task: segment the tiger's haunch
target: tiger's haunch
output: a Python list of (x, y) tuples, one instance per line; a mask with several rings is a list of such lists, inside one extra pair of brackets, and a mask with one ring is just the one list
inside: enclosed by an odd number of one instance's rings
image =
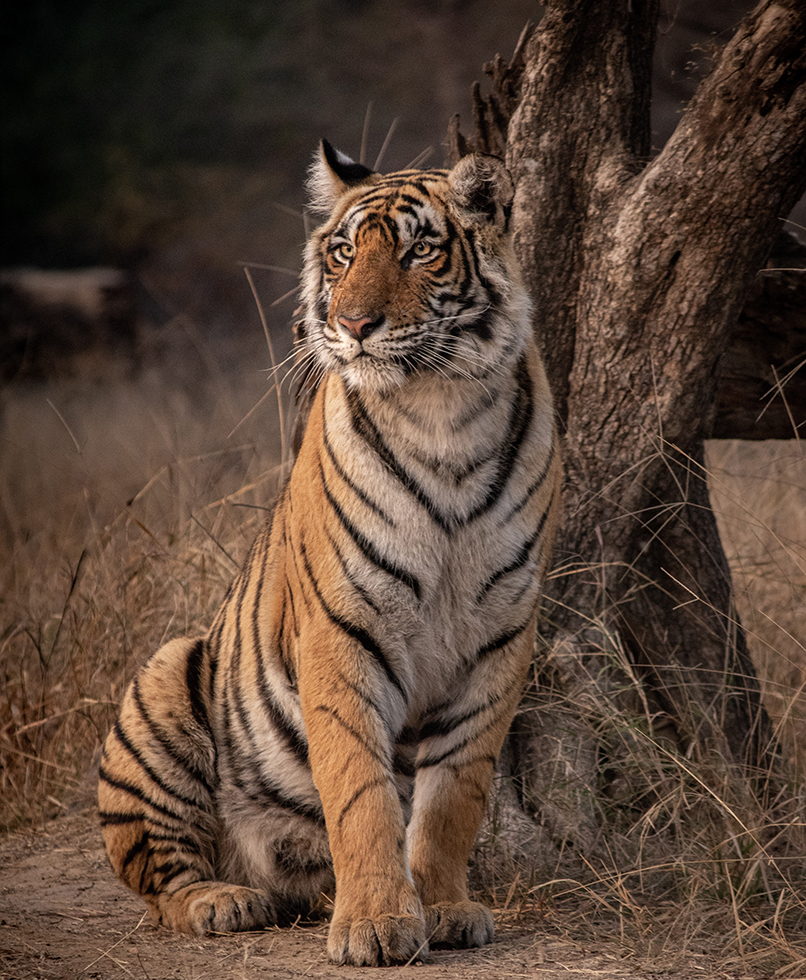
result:
[(154, 654), (133, 681), (106, 742), (100, 771), (99, 800), (105, 842), (114, 871), (147, 902), (155, 919), (176, 930), (198, 934), (259, 928), (307, 914), (336, 887), (327, 951), (334, 962), (377, 966), (426, 956), (430, 945), (479, 946), (494, 936), (490, 911), (467, 897), (466, 868), (499, 751), (520, 697), (531, 657), (538, 602), (557, 518), (560, 473), (551, 397), (533, 337), (532, 314), (507, 232), (513, 189), (504, 165), (489, 156), (469, 155), (451, 170), (373, 173), (323, 143), (309, 180), (315, 209), (326, 218), (307, 244), (303, 277), (302, 359), (317, 390), (295, 466), (270, 522), (262, 529), (206, 636), (173, 640)]

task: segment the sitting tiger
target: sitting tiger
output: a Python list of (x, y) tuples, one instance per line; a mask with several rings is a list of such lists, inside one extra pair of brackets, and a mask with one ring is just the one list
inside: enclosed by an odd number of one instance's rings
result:
[(430, 945), (478, 946), (494, 937), (491, 912), (468, 897), (465, 868), (485, 806), (497, 756), (519, 700), (530, 662), (539, 596), (556, 522), (560, 473), (551, 396), (532, 334), (531, 311), (507, 231), (514, 189), (503, 165), (493, 157), (468, 155), (452, 169), (377, 174), (322, 143), (310, 180), (314, 208), (328, 217), (308, 241), (302, 277), (304, 351), (320, 380), (291, 477), (205, 637), (174, 639), (150, 658), (126, 692), (119, 719), (106, 740), (100, 772), (99, 803), (106, 847), (115, 872), (146, 901), (155, 919), (183, 933), (249, 930), (293, 919), (336, 888), (327, 952), (336, 964), (381, 965), (426, 957)]

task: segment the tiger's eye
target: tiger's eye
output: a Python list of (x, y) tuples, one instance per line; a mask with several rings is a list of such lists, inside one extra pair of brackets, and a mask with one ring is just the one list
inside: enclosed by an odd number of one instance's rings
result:
[(432, 243), (427, 241), (422, 240), (415, 243), (412, 250), (413, 254), (417, 257), (424, 257), (430, 255), (435, 250), (436, 246)]
[(355, 254), (355, 248), (350, 242), (343, 242), (338, 244), (332, 249), (332, 253), (338, 261), (349, 262)]

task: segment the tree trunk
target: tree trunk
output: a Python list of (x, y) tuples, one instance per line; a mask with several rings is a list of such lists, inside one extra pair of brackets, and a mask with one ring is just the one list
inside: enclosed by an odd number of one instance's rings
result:
[[(770, 730), (759, 700), (758, 686), (732, 602), (730, 576), (709, 502), (703, 458), (703, 439), (730, 433), (730, 413), (716, 411), (721, 367), (744, 305), (785, 218), (806, 187), (806, 10), (800, 0), (765, 0), (747, 17), (717, 59), (664, 150), (649, 161), (650, 76), (658, 3), (551, 0), (537, 29), (524, 36), (511, 65), (493, 64), (494, 93), (485, 100), (476, 92), (476, 138), (470, 144), (452, 129), (454, 155), (471, 148), (502, 149), (517, 187), (513, 213), (516, 248), (536, 309), (535, 324), (565, 429), (565, 518), (556, 548), (557, 568), (548, 593), (547, 656), (537, 664), (539, 711), (522, 711), (512, 746), (511, 768), (521, 779), (522, 798), (557, 838), (589, 845), (597, 833), (594, 796), (621, 778), (618, 759), (602, 763), (603, 733), (593, 731), (585, 715), (626, 698), (625, 678), (640, 682), (630, 689), (643, 705), (648, 740), (671, 735), (687, 756), (754, 768), (769, 764)], [(747, 417), (733, 411), (738, 427), (753, 428)]]

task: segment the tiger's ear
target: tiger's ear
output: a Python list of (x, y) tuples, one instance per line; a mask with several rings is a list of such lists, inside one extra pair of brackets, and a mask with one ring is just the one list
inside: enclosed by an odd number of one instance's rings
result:
[(373, 171), (335, 149), (328, 141), (323, 139), (309, 172), (308, 189), (310, 200), (309, 205), (312, 210), (324, 214), (330, 214), (339, 198), (348, 190), (360, 184), (365, 183), (374, 175)]
[(514, 186), (507, 170), (502, 162), (496, 157), (480, 154), (470, 154), (460, 160), (449, 174), (449, 180), (454, 196), (454, 204), (463, 223), (470, 226), (494, 225), (500, 233), (507, 232), (514, 194)]

